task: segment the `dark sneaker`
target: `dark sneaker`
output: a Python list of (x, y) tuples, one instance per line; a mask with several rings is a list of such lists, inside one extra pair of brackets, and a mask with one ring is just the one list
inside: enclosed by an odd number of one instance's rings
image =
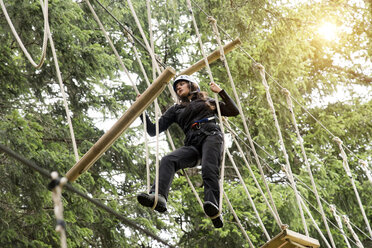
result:
[[(155, 200), (155, 194), (153, 194), (141, 193), (137, 195), (137, 199), (140, 204), (146, 207), (153, 207)], [(162, 213), (168, 210), (167, 209), (165, 197), (159, 194), (158, 196), (158, 200), (155, 210), (161, 213)]]
[(215, 228), (222, 228), (223, 226), (223, 220), (222, 215), (220, 215), (216, 218), (211, 220), (213, 221), (212, 222)]
[[(223, 226), (223, 222), (222, 215), (219, 215), (218, 214), (219, 212), (219, 208), (213, 203), (209, 201), (206, 201), (203, 205), (204, 211), (206, 214), (208, 216), (212, 218), (213, 217), (215, 217), (215, 218), (212, 219), (212, 222), (215, 228), (222, 228)], [(216, 217), (215, 216), (217, 215), (219, 216)]]

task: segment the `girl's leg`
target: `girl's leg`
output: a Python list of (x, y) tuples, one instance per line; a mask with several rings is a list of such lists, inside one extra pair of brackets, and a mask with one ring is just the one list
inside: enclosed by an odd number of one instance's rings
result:
[[(163, 157), (160, 162), (159, 173), (159, 194), (163, 195), (167, 199), (170, 187), (174, 177), (175, 172), (181, 169), (195, 166), (198, 159), (200, 155), (196, 148), (192, 146), (184, 146), (180, 148)], [(155, 182), (150, 191), (150, 193), (155, 192)]]
[(219, 205), (219, 198), (220, 192), (219, 179), (221, 158), (223, 149), (223, 139), (221, 134), (212, 135), (207, 137), (204, 142), (202, 146), (202, 176), (204, 184), (204, 200), (211, 202), (217, 206)]

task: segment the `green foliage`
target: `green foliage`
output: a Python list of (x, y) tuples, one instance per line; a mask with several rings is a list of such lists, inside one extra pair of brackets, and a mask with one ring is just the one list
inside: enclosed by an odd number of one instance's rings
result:
[[(222, 42), (226, 43), (238, 36), (242, 41), (241, 47), (226, 56), (241, 105), (274, 201), (282, 222), (289, 225), (291, 230), (304, 233), (294, 193), (281, 169), (285, 161), (259, 72), (253, 66), (257, 61), (265, 66), (278, 121), (298, 188), (320, 228), (326, 234), (308, 173), (282, 89), (287, 88), (295, 100), (294, 111), (307, 155), (320, 197), (324, 200), (325, 213), (332, 223), (336, 223), (328, 204), (335, 204), (340, 215), (348, 215), (357, 229), (358, 235), (367, 248), (370, 241), (364, 233), (368, 233), (350, 180), (344, 171), (339, 148), (333, 140), (335, 135), (343, 141), (349, 164), (368, 219), (371, 219), (371, 186), (358, 160), (371, 161), (372, 99), (360, 97), (359, 86), (367, 93), (371, 90), (371, 4), (366, 2), (338, 1), (293, 4), (285, 1), (244, 1), (198, 0), (191, 3), (207, 54), (217, 49), (216, 40), (206, 16), (212, 16), (218, 21)], [(179, 175), (175, 177), (169, 197), (167, 214), (158, 214), (137, 204), (135, 194), (146, 190), (146, 165), (142, 126), (132, 125), (88, 171), (79, 177), (74, 186), (178, 247), (250, 247), (224, 200), (223, 213), (225, 225), (223, 229), (215, 230), (210, 219), (206, 218), (184, 176)], [(49, 22), (70, 110), (80, 158), (84, 155), (105, 132), (100, 118), (112, 125), (134, 101), (136, 95), (100, 29), (84, 1), (51, 0), (49, 4)], [(53, 58), (49, 44), (45, 63), (41, 69), (35, 70), (25, 57), (15, 40), (5, 19), (0, 17), (0, 143), (49, 171), (57, 170), (62, 176), (76, 163)], [(0, 153), (0, 247), (59, 247), (59, 235), (54, 231), (55, 220), (51, 195), (47, 188), (48, 180), (5, 154)], [(123, 225), (118, 219), (68, 191), (63, 191), (64, 217), (67, 224), (67, 247), (163, 247), (141, 232)], [(175, 68), (178, 72), (203, 58), (185, 1), (151, 1), (152, 28), (156, 53), (163, 64)], [(140, 65), (134, 58), (133, 45), (137, 48), (147, 75), (151, 82), (153, 70), (150, 56), (144, 47), (137, 42), (132, 44), (123, 30), (95, 1), (91, 2), (141, 93), (147, 88)], [(40, 58), (44, 25), (40, 2), (15, 0), (5, 4), (19, 36), (36, 62)], [(226, 159), (224, 189), (247, 234), (256, 248), (267, 242), (256, 215), (231, 162)], [(275, 236), (280, 230), (254, 181), (235, 143), (230, 150), (253, 200), (258, 213), (271, 237)], [(101, 3), (143, 43), (139, 30), (125, 1), (105, 1)], [(258, 182), (268, 198), (261, 175), (240, 118), (229, 118), (239, 136), (238, 140)], [(233, 97), (233, 90), (222, 61), (211, 64), (214, 80)], [(336, 39), (330, 41), (319, 35), (317, 30), (323, 21), (333, 21), (341, 28)], [(149, 37), (146, 1), (132, 1), (147, 38)], [(203, 199), (202, 181), (199, 169), (190, 169), (188, 173), (199, 195)], [(174, 125), (169, 129), (176, 147), (182, 146), (184, 135), (180, 128)], [(347, 91), (351, 100), (322, 102), (339, 89)], [(166, 89), (157, 100), (163, 113), (173, 103)], [(208, 88), (209, 78), (205, 68), (194, 75), (199, 79), (201, 87), (212, 95)], [(346, 246), (339, 230), (330, 224), (337, 248)], [(305, 216), (309, 225), (310, 235), (325, 245), (312, 224), (309, 216)], [(150, 148), (150, 161), (153, 166), (155, 159), (154, 149)], [(147, 113), (154, 118), (154, 106), (150, 106)], [(151, 165), (151, 179), (155, 178), (155, 168)]]

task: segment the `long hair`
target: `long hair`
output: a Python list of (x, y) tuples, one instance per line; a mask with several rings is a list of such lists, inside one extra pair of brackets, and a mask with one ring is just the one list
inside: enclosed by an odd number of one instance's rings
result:
[(208, 107), (212, 110), (215, 110), (216, 108), (217, 107), (210, 102), (210, 98), (208, 97), (208, 93), (204, 91), (200, 91), (199, 87), (192, 83), (189, 84), (190, 94), (192, 95), (191, 100), (187, 97), (182, 97), (182, 98), (177, 95), (178, 97), (179, 104), (186, 106), (192, 101), (197, 100), (203, 100)]

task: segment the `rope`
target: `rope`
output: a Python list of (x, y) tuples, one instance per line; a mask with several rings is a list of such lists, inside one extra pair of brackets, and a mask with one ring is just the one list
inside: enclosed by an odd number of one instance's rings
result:
[(342, 222), (341, 217), (337, 214), (336, 207), (335, 205), (331, 205), (330, 208), (330, 209), (334, 216), (338, 225), (345, 242), (346, 243), (348, 248), (351, 248), (350, 244), (346, 235), (343, 229), (343, 225)]
[(63, 204), (61, 199), (62, 195), (62, 189), (64, 185), (68, 182), (68, 178), (62, 177), (61, 180), (58, 176), (58, 172), (53, 171), (51, 174), (52, 181), (50, 185), (52, 192), (52, 199), (54, 203), (54, 212), (56, 216), (57, 223), (56, 228), (56, 232), (59, 232), (60, 234), (61, 248), (67, 248), (66, 231), (65, 226), (66, 228), (66, 225), (63, 216)]
[[(66, 189), (78, 195), (92, 203), (110, 214), (114, 215), (118, 219), (123, 223), (129, 227), (141, 232), (154, 239), (170, 247), (174, 247), (156, 235), (138, 225), (133, 221), (109, 207), (103, 204), (97, 200), (92, 198), (89, 196), (78, 190), (69, 184), (68, 183), (64, 185)], [(37, 165), (33, 162), (24, 158), (7, 147), (1, 144), (0, 145), (0, 150), (7, 154), (18, 161), (32, 169), (40, 173), (43, 177), (50, 178), (50, 172), (41, 167)]]
[(233, 166), (246, 193), (250, 202), (261, 227), (268, 241), (269, 239), (270, 241), (270, 237), (265, 227), (259, 214), (257, 210), (254, 202), (241, 175), (239, 171), (231, 154), (227, 148), (227, 154)]
[[(223, 51), (223, 48), (220, 36), (218, 29), (216, 20), (212, 17), (208, 17), (209, 20), (212, 25), (213, 31), (220, 49), (220, 55), (226, 69), (231, 86), (232, 87), (235, 98), (238, 105), (239, 114), (241, 115), (242, 122), (245, 130), (248, 135), (250, 142), (252, 141), (249, 130), (247, 124), (245, 120), (244, 112), (243, 112), (240, 100), (236, 90), (235, 84), (230, 71), (225, 55)], [(267, 204), (269, 204), (269, 207), (273, 214), (276, 221), (279, 226), (279, 228), (282, 224), (274, 202), (269, 188), (265, 182), (266, 189), (270, 197), (272, 206), (267, 202), (266, 197), (265, 199)], [(251, 145), (253, 148), (255, 156), (255, 158), (257, 157), (253, 143)], [(261, 166), (258, 159), (256, 159), (259, 168), (261, 168)], [(264, 182), (264, 174), (262, 170), (260, 170)]]
[(300, 198), (301, 202), (302, 205), (308, 215), (312, 221), (313, 224), (315, 228), (318, 232), (318, 233), (322, 238), (323, 240), (326, 244), (328, 248), (332, 248), (331, 247), (327, 240), (320, 229), (318, 225), (313, 217), (311, 213), (307, 207), (302, 199), (303, 198)]
[[(146, 48), (150, 55), (153, 61), (156, 61), (156, 57), (151, 48), (151, 47), (148, 42), (145, 34), (143, 30), (132, 3), (131, 0), (127, 0), (128, 5), (131, 11), (133, 17), (141, 34), (143, 41), (145, 42)], [(173, 87), (169, 84), (168, 83), (168, 88), (171, 93), (173, 100), (176, 101), (177, 97), (175, 91), (174, 93)], [(161, 71), (159, 65), (156, 63), (154, 63), (158, 74), (161, 74)]]
[[(229, 123), (226, 124), (226, 125), (229, 131), (229, 132), (233, 134), (232, 139), (233, 137), (233, 141), (238, 149), (241, 157), (242, 157), (248, 169), (250, 174), (254, 181), (262, 196), (263, 197), (266, 204), (273, 215), (273, 216), (278, 223), (276, 216), (264, 193), (253, 171), (240, 145), (236, 139), (235, 137), (238, 136), (236, 132), (229, 126)], [(264, 184), (266, 184), (268, 188), (268, 186), (266, 180), (264, 180)]]
[(140, 94), (135, 84), (131, 78), (131, 77), (120, 56), (107, 33), (103, 25), (93, 8), (89, 1), (90, 0), (85, 0), (85, 1), (89, 8), (94, 18), (99, 26), (105, 37), (112, 49), (116, 57), (117, 58), (122, 69), (126, 74), (135, 91), (137, 95)]
[(230, 210), (233, 214), (234, 217), (237, 222), (238, 225), (248, 242), (250, 247), (253, 248), (254, 248), (253, 244), (246, 232), (239, 219), (230, 202), (225, 192), (223, 192), (224, 196), (228, 206), (229, 206)]
[(370, 170), (368, 169), (368, 165), (366, 161), (362, 160), (359, 160), (359, 162), (362, 168), (365, 172), (370, 182), (372, 183), (372, 178)]
[[(209, 78), (211, 82), (214, 82), (213, 76), (209, 65), (207, 57), (204, 50), (204, 46), (202, 42), (198, 27), (195, 19), (191, 5), (190, 0), (187, 0), (188, 7), (191, 15), (195, 31), (198, 38), (199, 43), (203, 58), (208, 72)], [(223, 187), (224, 174), (225, 160), (225, 146), (224, 144), (222, 159), (220, 172), (220, 187), (219, 208), (219, 213), (215, 216), (211, 217), (211, 219), (215, 219), (216, 218), (220, 215), (222, 211)], [(220, 123), (221, 132), (224, 140), (224, 130), (223, 121), (219, 104), (219, 101), (216, 93), (214, 93), (214, 98), (216, 103), (217, 111)]]
[(262, 84), (264, 85), (266, 93), (267, 100), (269, 104), (274, 120), (275, 124), (279, 137), (279, 142), (286, 162), (286, 166), (285, 168), (288, 173), (288, 177), (290, 181), (295, 194), (296, 199), (298, 207), (299, 208), (302, 221), (305, 231), (306, 236), (309, 236), (309, 234), (304, 216), (297, 189), (293, 176), (287, 152), (285, 147), (280, 128), (275, 112), (275, 109), (271, 97), (269, 89), (269, 86), (266, 81), (265, 76), (265, 70), (263, 66), (259, 64), (256, 64), (257, 68), (259, 69), (262, 80)]
[[(336, 137), (331, 131), (326, 128), (324, 124), (323, 124), (313, 115), (312, 115), (310, 111), (296, 99), (292, 96), (291, 97), (293, 101), (294, 101), (307, 113), (329, 134), (334, 138)], [(282, 90), (285, 89), (285, 88), (267, 72), (265, 70), (265, 74)], [(248, 57), (251, 59), (254, 64), (255, 64), (259, 63), (241, 46), (239, 46), (240, 50)], [(195, 6), (197, 6), (200, 11), (206, 16), (208, 17), (209, 15), (206, 11), (199, 6), (194, 0), (191, 0)], [(231, 40), (233, 40), (233, 37), (226, 32), (223, 28), (218, 25), (217, 25), (220, 30)], [(360, 159), (354, 152), (347, 147), (348, 146), (343, 145), (344, 148), (349, 151), (350, 154), (359, 159)]]
[(347, 215), (343, 215), (342, 217), (348, 228), (356, 242), (356, 244), (358, 247), (359, 248), (364, 248), (364, 247), (359, 239), (359, 237), (357, 236), (349, 222), (349, 219)]
[(40, 3), (42, 7), (42, 9), (44, 20), (44, 33), (42, 51), (42, 52), (39, 64), (35, 63), (33, 59), (25, 47), (16, 30), (9, 16), (3, 0), (0, 0), (1, 7), (7, 21), (10, 27), (12, 32), (23, 52), (31, 64), (37, 69), (41, 68), (45, 60), (47, 47), (47, 43), (49, 30), (48, 25), (49, 27), (48, 20), (48, 0), (42, 1), (44, 0), (40, 0)]
[(286, 89), (282, 91), (284, 93), (286, 97), (289, 110), (291, 114), (293, 124), (297, 135), (297, 139), (300, 145), (305, 164), (307, 168), (308, 173), (311, 180), (312, 188), (313, 188), (313, 192), (315, 192), (316, 199), (320, 210), (324, 225), (325, 225), (329, 239), (330, 239), (333, 248), (335, 248), (336, 247), (331, 232), (327, 223), (325, 214), (323, 208), (323, 207), (320, 201), (319, 196), (317, 189), (311, 169), (305, 150), (303, 142), (303, 139), (299, 131), (296, 119), (293, 109), (293, 105), (290, 96), (290, 92)]
[[(256, 146), (257, 146), (269, 157), (276, 163), (277, 159), (270, 154), (262, 147), (255, 142), (254, 142)], [(276, 171), (271, 167), (269, 165), (263, 158), (259, 156), (259, 160), (260, 158), (265, 164), (268, 170), (269, 170), (275, 173), (279, 176), (279, 172)], [(310, 187), (299, 178), (295, 176), (295, 179), (299, 182), (310, 191), (313, 193), (314, 193)], [(366, 237), (371, 240), (372, 240), (370, 237), (354, 224), (351, 222), (350, 222), (354, 227), (355, 228)], [(237, 136), (242, 143), (249, 149), (251, 150), (251, 148), (243, 139), (238, 136)], [(320, 197), (320, 198), (323, 202), (324, 203), (328, 205), (326, 206), (333, 206), (324, 199)], [(305, 199), (309, 205), (311, 205), (314, 210), (315, 210), (321, 214), (316, 208), (316, 207), (311, 204), (310, 202)], [(336, 229), (338, 227), (334, 224), (328, 219), (327, 220), (328, 222), (332, 224)], [(246, 134), (241, 130), (240, 130), (245, 136), (246, 138)], [(239, 129), (236, 125), (234, 126)], [(230, 124), (234, 124), (232, 123), (230, 122)], [(291, 186), (290, 184), (287, 185)]]
[(344, 169), (352, 184), (359, 206), (365, 222), (371, 238), (372, 238), (372, 231), (368, 220), (362, 203), (354, 180), (347, 161), (347, 156), (342, 146), (342, 141), (337, 137), (333, 139), (338, 145), (341, 152), (341, 156), (343, 159), (343, 165)]
[[(71, 119), (70, 112), (68, 105), (66, 93), (65, 92), (61, 74), (60, 70), (57, 56), (53, 40), (52, 35), (49, 28), (49, 24), (47, 23), (46, 29), (48, 34), (49, 41), (51, 48), (57, 75), (58, 80), (61, 92), (63, 98), (64, 106), (68, 123), (69, 127), (70, 134), (72, 142), (74, 154), (75, 156), (75, 161), (77, 162), (79, 161), (79, 157), (78, 152), (74, 131)], [(43, 9), (43, 11), (47, 11), (45, 10)]]

